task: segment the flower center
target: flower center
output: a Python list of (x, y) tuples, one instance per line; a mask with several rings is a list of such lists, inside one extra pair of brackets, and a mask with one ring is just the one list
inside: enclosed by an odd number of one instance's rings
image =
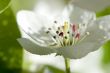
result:
[[(51, 28), (47, 28), (49, 29), (45, 32), (50, 36), (51, 36), (54, 41), (54, 44), (51, 44), (51, 46), (55, 45), (62, 46), (67, 46), (76, 44), (79, 40), (84, 39), (88, 34), (89, 36), (89, 32), (87, 32), (85, 36), (84, 35), (82, 39), (81, 36), (81, 28), (83, 27), (78, 25), (80, 24), (68, 24), (70, 23), (66, 21), (62, 24), (64, 25), (56, 28), (57, 29), (54, 28), (55, 26)], [(55, 24), (57, 24), (57, 21), (54, 21)]]

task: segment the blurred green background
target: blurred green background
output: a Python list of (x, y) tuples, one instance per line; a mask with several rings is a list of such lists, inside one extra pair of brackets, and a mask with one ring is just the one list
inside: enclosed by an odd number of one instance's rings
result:
[(10, 0), (0, 0), (0, 73), (21, 73), (22, 67), (21, 68), (22, 64), (22, 53), (23, 55), (22, 49), (16, 40), (19, 36), (20, 38), (20, 32), (18, 30), (16, 23), (16, 21), (11, 8), (9, 6), (10, 2), (9, 4)]
[[(24, 71), (22, 68), (23, 54), (23, 50), (19, 44), (18, 43), (16, 39), (20, 37), (20, 33), (18, 29), (16, 21), (14, 12), (11, 7), (10, 0), (0, 0), (0, 73), (31, 73), (27, 70), (28, 71)], [(104, 53), (102, 57), (102, 65), (106, 66), (106, 65), (110, 64), (110, 41), (109, 41), (105, 43), (103, 50)], [(44, 71), (47, 67), (50, 72), (51, 70), (51, 73), (64, 73), (64, 71), (52, 66), (46, 65), (44, 66), (43, 66), (36, 72), (34, 73), (44, 73)], [(99, 12), (97, 12), (97, 17), (105, 16), (106, 15), (110, 14), (110, 7), (108, 7), (103, 10)], [(16, 7), (15, 5), (16, 8), (14, 9), (17, 9), (17, 3), (18, 3), (20, 2), (15, 2), (16, 4), (15, 3)], [(28, 4), (27, 6), (29, 6)], [(109, 71), (108, 73), (110, 73)]]

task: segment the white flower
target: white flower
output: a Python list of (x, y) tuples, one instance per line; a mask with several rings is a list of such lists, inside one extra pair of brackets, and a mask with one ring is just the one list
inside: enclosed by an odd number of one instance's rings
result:
[(56, 53), (56, 55), (61, 55), (67, 58), (75, 59), (83, 57), (88, 54), (88, 53), (96, 50), (107, 41), (110, 37), (110, 16), (105, 16), (96, 20), (96, 17), (94, 12), (86, 11), (73, 5), (68, 5), (62, 12), (56, 15), (51, 17), (51, 16), (45, 14), (41, 14), (38, 12), (22, 10), (23, 11), (18, 12), (17, 17), (17, 21), (19, 25), (22, 30), (28, 37), (23, 37), (18, 39), (19, 43), (28, 51), (34, 54), (45, 55), (53, 53)]

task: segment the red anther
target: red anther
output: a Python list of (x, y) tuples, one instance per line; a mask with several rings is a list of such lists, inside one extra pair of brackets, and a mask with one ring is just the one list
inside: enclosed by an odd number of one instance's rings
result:
[(77, 27), (74, 23), (72, 27), (73, 32), (75, 32), (77, 29)]
[(60, 31), (59, 36), (63, 37), (64, 33), (62, 31), (61, 33)]
[(78, 38), (79, 40), (80, 36), (80, 33), (77, 33), (75, 37), (76, 38)]

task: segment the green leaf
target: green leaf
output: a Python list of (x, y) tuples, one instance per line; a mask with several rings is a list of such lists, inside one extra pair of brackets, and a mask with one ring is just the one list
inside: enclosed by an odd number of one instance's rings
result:
[(6, 10), (10, 5), (10, 1), (12, 0), (0, 0), (0, 14)]
[(105, 64), (110, 64), (110, 40), (104, 44), (103, 49), (104, 54), (103, 57), (103, 61), (102, 59), (104, 65)]
[(110, 15), (110, 6), (101, 11), (96, 13), (97, 17), (105, 16), (106, 15)]
[[(21, 73), (22, 67), (22, 57), (23, 53), (22, 49), (18, 43), (16, 39), (20, 37), (20, 33), (18, 29), (16, 21), (13, 13), (10, 7), (9, 8), (5, 10), (1, 15), (0, 13), (0, 73)], [(4, 1), (6, 0), (2, 0)]]

